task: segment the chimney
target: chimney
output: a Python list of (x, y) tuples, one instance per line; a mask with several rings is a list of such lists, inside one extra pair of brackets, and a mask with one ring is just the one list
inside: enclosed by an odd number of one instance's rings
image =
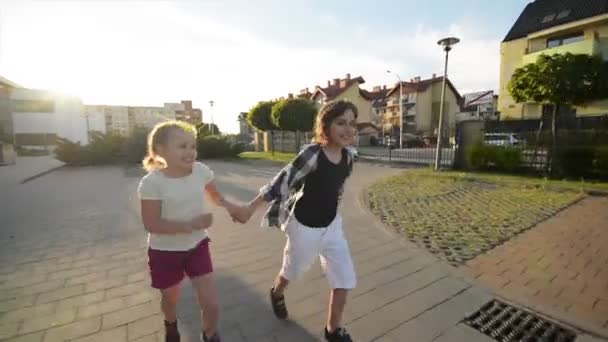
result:
[(288, 93), (288, 99), (293, 99), (293, 94), (292, 93)]
[(383, 90), (386, 90), (387, 88), (386, 84), (385, 86), (384, 84), (382, 87)]
[(432, 79), (435, 79), (436, 78), (436, 74), (434, 72), (432, 75)]
[(329, 79), (327, 82), (327, 87), (330, 87), (331, 86), (331, 82)]
[(349, 80), (351, 79), (351, 74), (349, 73), (346, 74), (346, 79)]
[(420, 82), (421, 79), (420, 76), (416, 76), (414, 79), (414, 82)]
[(335, 86), (339, 86), (340, 82), (340, 79), (339, 78), (335, 78), (334, 80), (333, 78), (333, 85)]
[(340, 88), (346, 88), (348, 80), (349, 79), (342, 79), (344, 80), (340, 80)]

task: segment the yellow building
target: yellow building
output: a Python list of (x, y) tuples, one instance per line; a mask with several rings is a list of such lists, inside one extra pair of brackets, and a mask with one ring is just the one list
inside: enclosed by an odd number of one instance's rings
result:
[(317, 86), (311, 96), (311, 98), (319, 107), (326, 102), (334, 100), (347, 100), (353, 103), (358, 108), (358, 123), (372, 123), (376, 115), (372, 111), (372, 102), (370, 97), (364, 90), (360, 89), (360, 84), (366, 83), (362, 77), (351, 78), (351, 74), (346, 74), (346, 78), (342, 79), (338, 78), (328, 81), (326, 87)]
[[(508, 84), (515, 69), (530, 63), (534, 63), (539, 55), (544, 54), (552, 55), (569, 52), (575, 54), (598, 54), (608, 61), (608, 0), (592, 1), (538, 0), (528, 4), (507, 35), (501, 45), (500, 83), (498, 105), (501, 120), (540, 119), (543, 112), (543, 105), (535, 103), (516, 104), (508, 91)], [(606, 100), (597, 101), (575, 108), (577, 116), (595, 116), (608, 114), (608, 95)]]
[[(434, 75), (429, 79), (421, 80), (419, 76), (407, 82), (402, 82), (401, 89), (398, 83), (386, 94), (386, 106), (382, 110), (384, 116), (383, 125), (384, 132), (397, 132), (399, 125), (399, 90), (402, 89), (403, 131), (405, 133), (427, 136), (436, 136), (439, 118), (443, 77), (437, 77)], [(446, 84), (445, 108), (444, 112), (446, 116), (444, 120), (451, 133), (455, 128), (456, 116), (460, 109), (461, 96), (448, 78)]]
[(328, 81), (326, 87), (317, 86), (312, 94), (310, 98), (319, 107), (328, 101), (337, 100), (347, 100), (353, 103), (357, 107), (358, 113), (358, 145), (369, 145), (371, 137), (377, 137), (380, 130), (374, 123), (377, 122), (376, 112), (372, 109), (372, 103), (375, 99), (374, 94), (360, 88), (360, 84), (366, 83), (362, 76), (351, 78), (351, 74), (346, 74), (346, 78), (342, 79), (338, 78)]

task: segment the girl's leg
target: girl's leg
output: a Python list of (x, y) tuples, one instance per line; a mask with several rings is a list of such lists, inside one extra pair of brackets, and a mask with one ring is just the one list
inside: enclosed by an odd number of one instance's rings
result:
[(344, 308), (346, 304), (348, 291), (347, 289), (332, 289), (330, 295), (330, 300), (326, 327), (329, 332), (333, 332), (338, 328), (342, 327), (342, 320)]
[(326, 328), (329, 333), (333, 333), (338, 329), (342, 328), (342, 318), (347, 299), (348, 290), (355, 288), (356, 284), (356, 276), (347, 241), (342, 230), (342, 219), (338, 216), (327, 229), (327, 232), (323, 238), (321, 256), (321, 264), (327, 278), (332, 289), (331, 293), (327, 323)]
[(289, 280), (284, 277), (279, 273), (276, 278), (274, 284), (273, 290), (273, 294), (277, 296), (282, 296), (289, 283)]
[(198, 301), (203, 312), (202, 319), (203, 330), (208, 337), (216, 335), (219, 318), (219, 311), (218, 296), (214, 280), (213, 273), (207, 273), (207, 274), (193, 278), (192, 279), (192, 283), (197, 293)]
[(164, 315), (164, 319), (169, 323), (174, 323), (177, 319), (177, 315), (176, 311), (180, 293), (180, 288), (178, 283), (177, 285), (164, 289), (160, 290), (161, 294), (161, 309)]

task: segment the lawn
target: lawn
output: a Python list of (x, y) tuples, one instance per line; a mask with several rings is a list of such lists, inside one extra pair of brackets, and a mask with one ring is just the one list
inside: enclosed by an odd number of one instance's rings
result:
[(280, 162), (285, 163), (289, 162), (295, 157), (295, 153), (274, 152), (274, 155), (270, 152), (244, 152), (239, 155), (240, 158), (251, 160), (267, 160)]
[[(373, 185), (367, 190), (366, 197), (370, 208), (381, 220), (408, 239), (454, 265), (458, 265), (498, 245), (542, 221), (586, 195), (580, 191), (585, 185), (579, 182), (548, 181), (534, 178), (453, 172), (443, 172), (437, 173), (427, 169), (407, 171), (399, 175), (381, 180)], [(595, 184), (595, 188), (608, 188), (605, 184)]]

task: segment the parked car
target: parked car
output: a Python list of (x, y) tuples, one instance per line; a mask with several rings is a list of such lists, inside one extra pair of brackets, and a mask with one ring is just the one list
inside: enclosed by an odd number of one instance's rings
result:
[(347, 148), (350, 152), (353, 157), (354, 160), (358, 160), (359, 158), (359, 153), (356, 147), (355, 147), (351, 145), (349, 146), (347, 146)]
[(525, 139), (514, 133), (486, 133), (484, 136), (484, 140), (485, 144), (489, 145), (500, 146), (520, 146), (525, 145)]

